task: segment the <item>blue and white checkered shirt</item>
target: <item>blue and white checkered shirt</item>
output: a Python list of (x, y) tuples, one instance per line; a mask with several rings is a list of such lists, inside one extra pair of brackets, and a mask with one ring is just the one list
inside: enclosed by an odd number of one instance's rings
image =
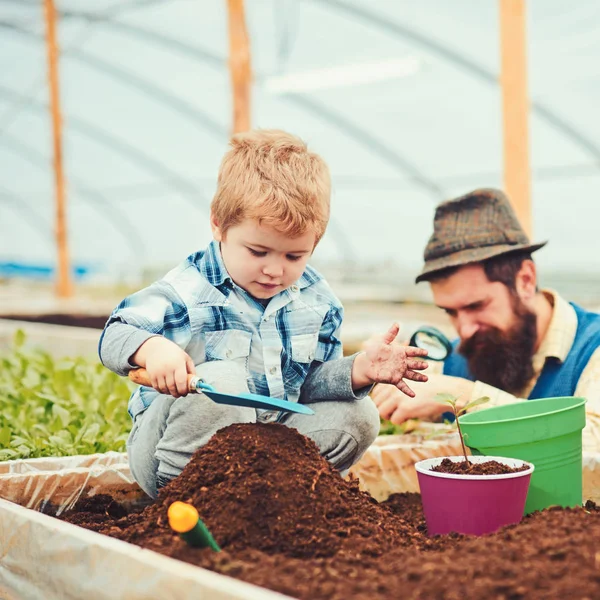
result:
[[(232, 281), (225, 268), (217, 242), (212, 242), (205, 250), (193, 254), (159, 281), (125, 299), (113, 312), (106, 325), (120, 321), (163, 336), (177, 344), (189, 354), (196, 365), (213, 360), (233, 360), (246, 367), (248, 386), (251, 392), (298, 402), (300, 389), (314, 360), (322, 362), (342, 357), (342, 347), (339, 335), (344, 309), (322, 276), (309, 266), (297, 282), (274, 297), (264, 306)], [(133, 393), (129, 402), (129, 413), (133, 418), (146, 409), (158, 394), (154, 389), (142, 386)]]

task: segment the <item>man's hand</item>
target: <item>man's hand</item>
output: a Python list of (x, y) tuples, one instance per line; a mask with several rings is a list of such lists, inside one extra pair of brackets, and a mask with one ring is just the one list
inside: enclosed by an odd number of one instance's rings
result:
[(188, 374), (195, 374), (195, 366), (190, 356), (174, 343), (161, 336), (155, 336), (145, 341), (131, 358), (132, 363), (145, 368), (148, 373), (153, 388), (162, 393), (170, 395), (176, 398), (187, 395), (189, 391), (188, 386)]
[(375, 386), (370, 395), (377, 407), (381, 418), (388, 420), (395, 424), (401, 424), (408, 420), (415, 419), (424, 419), (429, 420), (439, 416), (448, 409), (448, 405), (433, 401), (422, 401), (419, 397), (417, 387), (417, 395), (412, 398), (408, 398), (401, 393), (395, 386), (379, 384)]
[(405, 398), (396, 387), (389, 385), (378, 385), (374, 387), (370, 395), (377, 407), (381, 418), (389, 420), (396, 425), (411, 419), (432, 419), (439, 418), (442, 414), (450, 410), (447, 404), (436, 400), (436, 395), (441, 392), (450, 393), (458, 397), (461, 406), (469, 402), (472, 394), (474, 383), (465, 379), (439, 374), (432, 374), (426, 383), (418, 383), (414, 387), (416, 393), (413, 398)]
[(410, 397), (414, 397), (414, 393), (403, 379), (408, 379), (419, 382), (427, 382), (427, 376), (417, 371), (426, 369), (429, 364), (413, 357), (427, 357), (427, 351), (422, 349), (404, 346), (393, 343), (399, 332), (399, 325), (395, 323), (385, 335), (368, 341), (365, 345), (365, 351), (357, 356), (354, 362), (352, 374), (352, 382), (355, 389), (373, 383), (388, 383), (394, 385), (399, 390)]

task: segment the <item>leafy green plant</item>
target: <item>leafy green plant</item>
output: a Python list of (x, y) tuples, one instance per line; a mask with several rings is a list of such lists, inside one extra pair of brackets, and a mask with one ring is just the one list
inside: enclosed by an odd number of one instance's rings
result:
[(436, 426), (433, 428), (429, 426), (430, 424), (419, 419), (410, 419), (400, 424), (395, 424), (388, 420), (380, 418), (380, 425), (379, 436), (394, 435), (406, 435), (410, 434), (424, 440), (429, 440), (444, 436), (454, 431), (455, 428), (452, 422), (444, 422), (444, 426)]
[(490, 398), (486, 396), (473, 400), (461, 408), (457, 407), (458, 398), (452, 394), (446, 393), (440, 393), (436, 395), (435, 399), (441, 402), (444, 402), (450, 406), (455, 417), (455, 420), (461, 443), (465, 460), (467, 463), (471, 463), (468, 459), (464, 440), (459, 421), (459, 417), (473, 407), (489, 402)]
[(379, 435), (393, 435), (402, 434), (406, 433), (406, 427), (405, 423), (401, 424), (395, 424), (388, 420), (380, 418), (380, 426)]
[(0, 460), (49, 456), (60, 456), (124, 450), (131, 423), (126, 407), (128, 398), (134, 388), (133, 384), (111, 372), (98, 362), (87, 360), (81, 357), (57, 360), (42, 350), (25, 349), (25, 334), (20, 330), (16, 333), (12, 351), (0, 357)]

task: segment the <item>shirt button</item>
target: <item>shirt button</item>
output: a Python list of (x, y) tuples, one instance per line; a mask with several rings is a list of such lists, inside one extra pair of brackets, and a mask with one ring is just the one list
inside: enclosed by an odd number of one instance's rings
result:
[(225, 354), (226, 354), (226, 358), (231, 358), (232, 356), (232, 350), (230, 349), (228, 349)]
[(274, 366), (269, 369), (270, 374), (274, 375), (275, 374), (277, 373), (277, 367)]
[(292, 292), (297, 292), (299, 291), (299, 287), (296, 285), (292, 285), (291, 288), (290, 288)]

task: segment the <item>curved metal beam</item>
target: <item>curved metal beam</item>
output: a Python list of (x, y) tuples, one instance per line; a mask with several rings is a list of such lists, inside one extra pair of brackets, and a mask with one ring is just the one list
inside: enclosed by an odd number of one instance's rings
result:
[(53, 238), (51, 234), (52, 225), (33, 210), (22, 196), (8, 190), (0, 185), (0, 201), (12, 207), (25, 221), (29, 223), (36, 233), (40, 233), (48, 238), (49, 243), (53, 244)]
[[(143, 255), (146, 245), (144, 239), (138, 234), (135, 224), (123, 210), (113, 204), (102, 194), (82, 183), (77, 178), (69, 177), (73, 189), (88, 200), (92, 208), (122, 234), (134, 257)], [(15, 137), (5, 134), (0, 137), (0, 142), (15, 154), (26, 160), (30, 164), (46, 172), (50, 164), (50, 160), (34, 148), (23, 143)], [(109, 214), (103, 208), (107, 207), (111, 210)], [(111, 213), (116, 217), (113, 221), (110, 217)]]
[[(396, 37), (407, 39), (446, 60), (458, 66), (468, 73), (494, 86), (500, 84), (497, 75), (488, 69), (448, 46), (430, 37), (370, 11), (362, 6), (358, 6), (345, 0), (319, 0), (315, 3), (320, 6), (327, 6), (332, 9), (355, 18), (362, 23), (367, 23)], [(533, 112), (582, 149), (593, 157), (600, 168), (600, 147), (564, 118), (560, 117), (546, 105), (538, 101), (531, 101), (530, 105)]]
[[(108, 9), (119, 9), (111, 11), (111, 14), (119, 14), (127, 12), (132, 9), (141, 8), (154, 4), (159, 4), (164, 2), (164, 0), (130, 0), (129, 2), (121, 1), (121, 3)], [(4, 2), (10, 2), (14, 4), (29, 6), (39, 9), (39, 0), (1, 0)], [(101, 11), (104, 13), (110, 11)], [(172, 2), (175, 0), (169, 0)]]
[[(208, 213), (209, 202), (196, 185), (188, 181), (156, 159), (151, 156), (89, 121), (71, 116), (65, 120), (66, 129), (71, 129), (107, 148), (112, 152), (118, 154), (133, 164), (154, 175), (158, 175), (171, 185), (196, 209), (202, 209), (198, 205), (198, 199), (202, 200), (205, 205), (205, 213)], [(0, 97), (8, 98), (12, 101), (19, 100), (23, 96), (0, 84)], [(46, 104), (33, 99), (22, 107), (39, 112), (43, 112), (47, 110)]]
[(119, 31), (137, 38), (148, 41), (157, 45), (161, 45), (171, 50), (175, 50), (210, 66), (218, 69), (227, 68), (227, 60), (209, 51), (196, 46), (192, 46), (175, 38), (131, 24), (116, 20), (108, 16), (99, 16), (84, 12), (65, 10), (59, 12), (60, 17), (84, 20), (95, 25), (104, 25), (112, 30)]
[[(201, 128), (210, 133), (222, 142), (230, 136), (225, 127), (219, 124), (211, 117), (191, 104), (166, 91), (161, 87), (137, 75), (132, 71), (118, 67), (109, 62), (74, 48), (70, 48), (63, 54), (79, 61), (95, 70), (103, 72), (112, 78), (119, 81), (125, 85), (139, 90), (149, 96), (157, 99), (162, 103), (201, 126)], [(33, 39), (40, 43), (44, 42), (44, 37), (21, 26), (0, 20), (0, 27)]]
[(345, 134), (361, 143), (377, 149), (378, 155), (391, 165), (409, 174), (412, 181), (425, 189), (437, 199), (443, 198), (443, 189), (431, 180), (416, 167), (394, 150), (373, 136), (365, 129), (359, 127), (352, 121), (334, 110), (303, 95), (294, 94), (287, 97), (289, 101), (337, 126)]

